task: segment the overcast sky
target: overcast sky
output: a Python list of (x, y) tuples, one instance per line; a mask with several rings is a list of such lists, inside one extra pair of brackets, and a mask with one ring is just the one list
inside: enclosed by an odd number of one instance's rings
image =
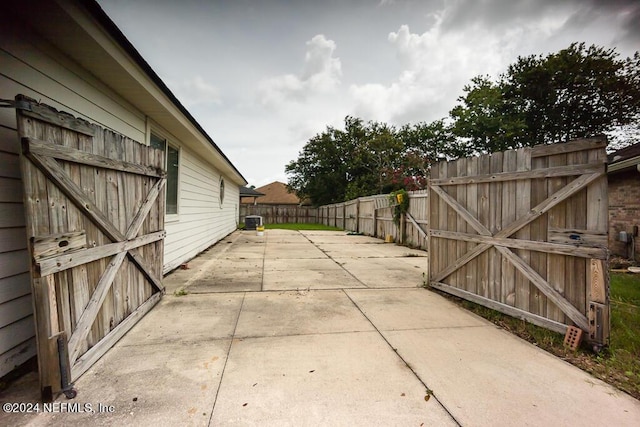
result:
[(250, 0), (205, 1), (185, 0), (97, 0), (101, 6), (251, 184), (260, 186), (276, 180), (286, 182), (285, 165), (295, 159), (307, 140), (330, 125), (340, 128), (346, 115), (399, 125), (444, 118), (455, 104), (464, 87), (476, 75), (496, 76), (521, 55), (554, 53), (575, 41), (615, 48), (625, 58), (640, 49), (640, 0), (468, 0), (338, 0), (334, 1)]

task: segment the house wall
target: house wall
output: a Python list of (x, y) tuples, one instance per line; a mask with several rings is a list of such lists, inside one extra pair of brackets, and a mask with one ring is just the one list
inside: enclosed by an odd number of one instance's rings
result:
[(225, 193), (222, 207), (219, 202), (219, 191), (220, 173), (199, 158), (187, 148), (180, 146), (179, 187), (178, 216), (167, 216), (165, 224), (166, 231), (164, 269), (165, 273), (174, 269), (184, 262), (192, 258), (237, 228), (239, 192), (239, 186), (232, 184), (231, 180), (225, 177)]
[[(613, 255), (627, 257), (628, 252), (625, 244), (619, 241), (618, 238), (620, 231), (633, 232), (633, 227), (636, 226), (640, 227), (640, 173), (635, 168), (627, 172), (612, 173), (608, 176), (609, 190), (609, 247)], [(635, 237), (635, 259), (640, 261), (640, 237)]]
[[(137, 141), (147, 141), (150, 120), (141, 112), (84, 69), (64, 55), (45, 40), (16, 25), (12, 19), (0, 13), (0, 99), (12, 100), (17, 94), (24, 94), (58, 109), (115, 131)], [(35, 355), (35, 336), (23, 203), (19, 164), (19, 143), (16, 126), (15, 110), (11, 108), (0, 108), (0, 377)], [(189, 259), (236, 228), (238, 188), (228, 181), (223, 209), (217, 204), (219, 175), (213, 166), (197, 158), (190, 150), (182, 148), (180, 169), (180, 216), (166, 224), (167, 240), (165, 251), (166, 271)]]

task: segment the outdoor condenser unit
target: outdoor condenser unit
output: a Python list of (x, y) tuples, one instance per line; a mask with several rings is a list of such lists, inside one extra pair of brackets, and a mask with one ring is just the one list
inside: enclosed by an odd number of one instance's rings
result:
[(245, 216), (245, 229), (248, 230), (256, 230), (257, 226), (262, 226), (263, 224), (263, 220), (262, 216), (255, 215)]

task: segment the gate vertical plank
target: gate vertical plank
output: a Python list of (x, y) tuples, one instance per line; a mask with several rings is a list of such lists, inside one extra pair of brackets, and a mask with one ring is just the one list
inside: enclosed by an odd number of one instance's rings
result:
[[(470, 184), (466, 186), (466, 193), (467, 209), (471, 215), (478, 219), (478, 184)], [(465, 290), (469, 292), (476, 293), (478, 292), (478, 287), (475, 279), (478, 274), (478, 260), (474, 259), (466, 265), (467, 276)], [(466, 176), (474, 176), (478, 174), (478, 167), (479, 159), (477, 156), (467, 159), (467, 167)], [(478, 245), (474, 243), (467, 243), (467, 251), (470, 251)], [(472, 227), (468, 227), (468, 232), (472, 232), (474, 231)]]
[[(489, 184), (489, 217), (488, 228), (494, 235), (502, 229), (502, 186), (502, 182), (494, 182)], [(488, 297), (494, 300), (500, 300), (502, 283), (501, 276), (502, 255), (493, 247), (488, 250), (489, 268)], [(490, 173), (498, 173), (502, 172), (504, 155), (501, 151), (491, 154), (490, 161)]]
[[(529, 308), (530, 312), (546, 318), (546, 297), (537, 287), (532, 284), (530, 286), (530, 297)], [(547, 234), (547, 213), (540, 217), (531, 223), (530, 232), (532, 241), (545, 241)], [(531, 203), (534, 206), (548, 198), (546, 178), (532, 180)], [(547, 274), (547, 269), (546, 254), (534, 251), (531, 254), (531, 266), (542, 278), (546, 280)], [(537, 157), (532, 159), (532, 170), (547, 168), (547, 157)]]
[[(126, 227), (122, 233), (126, 233), (135, 215), (147, 194), (143, 195), (143, 189), (139, 187), (143, 184), (143, 180), (141, 176), (135, 176), (128, 174), (124, 176), (125, 198), (127, 204), (126, 217)], [(126, 267), (123, 271), (122, 278), (124, 281), (119, 284), (120, 294), (124, 294), (130, 291), (136, 295), (137, 304), (141, 304), (145, 301), (144, 294), (140, 292), (140, 288), (144, 288), (139, 281), (141, 278), (141, 274), (132, 262), (128, 262)], [(140, 164), (141, 161), (138, 152), (140, 144), (127, 140), (125, 142), (124, 158), (133, 163)], [(124, 302), (116, 298), (116, 309), (124, 308)], [(141, 249), (134, 249), (133, 252), (143, 253)], [(135, 283), (133, 289), (129, 288), (129, 283)], [(139, 230), (136, 235), (141, 235)]]
[[(447, 265), (448, 259), (447, 248), (448, 250), (448, 242), (444, 239), (438, 239), (438, 250), (437, 254), (440, 267), (442, 270)], [(439, 197), (439, 205), (438, 212), (439, 224), (438, 229), (445, 230), (448, 228), (447, 203)], [(439, 178), (445, 178), (448, 173), (448, 163), (444, 162), (440, 165), (439, 172)], [(449, 278), (444, 280), (449, 284), (451, 279)]]
[[(55, 287), (55, 294), (50, 294), (50, 298), (55, 298), (55, 306), (57, 310), (57, 319), (59, 323), (56, 333), (62, 330), (67, 331), (69, 334), (71, 330), (71, 325), (69, 301), (69, 287), (67, 273), (65, 272), (55, 273), (55, 278), (49, 278), (48, 282), (50, 287)], [(57, 187), (51, 182), (47, 180), (48, 205), (49, 225), (49, 234), (56, 234), (63, 233), (68, 231), (67, 211), (67, 199)], [(62, 140), (62, 135), (60, 127), (39, 123), (43, 128), (45, 141), (57, 142)]]
[[(157, 231), (165, 229), (164, 219), (165, 221), (165, 213), (166, 197), (158, 197), (158, 202), (152, 213), (157, 220)], [(162, 277), (162, 273), (164, 262), (164, 240), (155, 244), (155, 256), (151, 259), (156, 259), (157, 277)], [(151, 150), (155, 155), (156, 162), (155, 165), (161, 170), (166, 171), (166, 153), (158, 150)], [(163, 195), (166, 190), (166, 184), (163, 190)], [(157, 212), (157, 214), (153, 214), (153, 212)]]
[[(55, 370), (55, 354), (51, 353), (50, 336), (50, 325), (48, 289), (41, 279), (36, 276), (31, 262), (32, 288), (38, 359), (40, 391), (44, 398), (50, 399), (53, 385), (59, 384), (59, 370)], [(25, 217), (27, 236), (46, 235), (49, 225), (49, 218), (47, 212), (47, 192), (46, 177), (22, 154), (20, 158), (22, 179), (23, 183), (25, 212), (31, 212)], [(18, 129), (21, 136), (31, 136), (43, 139), (42, 129), (35, 124), (35, 120), (18, 115)], [(28, 239), (29, 253), (33, 254), (32, 240)]]
[[(439, 243), (440, 239), (429, 236), (429, 255), (430, 269), (429, 267), (430, 280), (433, 280), (436, 274), (440, 272), (442, 268), (441, 264), (439, 262)], [(430, 229), (432, 228), (439, 229), (440, 225), (439, 218), (439, 214), (440, 198), (430, 185), (429, 199), (430, 219)], [(431, 166), (430, 178), (436, 179), (439, 178), (440, 168), (440, 163)], [(374, 203), (373, 220), (375, 226), (375, 205)]]
[[(72, 330), (67, 332), (67, 336), (70, 336), (90, 298), (87, 269), (87, 265), (81, 265), (71, 269), (68, 273), (72, 287), (70, 290), (71, 298), (71, 312)], [(84, 230), (84, 226), (81, 214), (73, 203), (67, 203), (68, 228), (70, 232), (77, 232)], [(80, 166), (69, 161), (64, 167), (73, 181), (83, 188), (81, 178)], [(72, 148), (80, 149), (79, 135), (67, 130), (63, 130), (63, 139), (66, 145)], [(84, 353), (88, 349), (87, 340), (83, 340), (81, 347), (81, 352)]]
[[(132, 303), (136, 306), (141, 303), (135, 290), (139, 287), (138, 279), (135, 266), (129, 259), (125, 259), (113, 288), (114, 302), (114, 314), (117, 324), (127, 315), (124, 298), (126, 294), (133, 300)], [(135, 177), (130, 174), (118, 173), (118, 199), (120, 204), (119, 211), (119, 229), (125, 235), (139, 203), (139, 191)], [(132, 163), (136, 163), (133, 153), (134, 146), (138, 144), (121, 136), (117, 136), (118, 158)], [(132, 282), (134, 289), (132, 293), (128, 293)]]
[[(458, 214), (447, 204), (446, 204), (447, 225), (445, 229), (450, 230), (457, 230), (457, 218)], [(457, 253), (457, 241), (451, 240), (445, 240), (447, 249), (446, 248), (447, 260), (449, 260), (452, 255)], [(457, 174), (457, 161), (448, 162), (447, 169), (447, 177), (455, 177)], [(444, 189), (454, 200), (457, 199), (457, 186), (454, 185)], [(450, 284), (455, 287), (458, 287), (458, 276), (457, 272), (450, 276)]]
[[(531, 207), (531, 179), (517, 180), (516, 187), (517, 206), (516, 209), (516, 219), (525, 216)], [(515, 297), (515, 307), (529, 312), (530, 294), (530, 281), (520, 272), (516, 270)], [(531, 170), (531, 148), (523, 148), (517, 151), (517, 171), (526, 171)], [(528, 224), (516, 233), (516, 238), (526, 240), (530, 240), (530, 227)], [(530, 264), (531, 260), (531, 252), (527, 250), (517, 250), (516, 253), (525, 263)]]
[[(516, 220), (516, 207), (518, 202), (516, 198), (516, 181), (507, 181), (503, 183), (502, 194), (501, 230)], [(516, 269), (509, 261), (501, 255), (501, 287), (500, 302), (511, 306), (515, 306), (515, 275)], [(512, 150), (504, 153), (503, 158), (503, 166), (502, 170), (505, 172), (511, 172), (517, 170), (517, 152)]]
[[(143, 232), (145, 231), (149, 233), (156, 230), (159, 220), (157, 211), (158, 199), (162, 197), (162, 191), (152, 206), (148, 213), (143, 226)], [(156, 164), (155, 151), (149, 147), (140, 146), (137, 156), (138, 161), (147, 164)], [(149, 260), (155, 259), (155, 245), (148, 245), (141, 250), (141, 253)], [(143, 295), (144, 301), (148, 300), (155, 292), (149, 287), (145, 286), (143, 289)], [(147, 194), (153, 186), (155, 182), (154, 180), (145, 180), (144, 191)], [(154, 268), (152, 270), (157, 277), (162, 277), (162, 272), (157, 272), (155, 268), (155, 264), (153, 264)]]
[[(131, 211), (127, 216), (127, 225), (131, 224), (134, 218), (136, 212), (140, 209), (143, 200), (145, 200), (150, 189), (143, 177), (139, 176), (132, 176), (130, 173), (127, 177), (127, 186), (132, 186), (135, 188), (134, 201), (135, 210)], [(139, 284), (135, 292), (138, 301), (136, 306), (142, 304), (147, 298), (146, 285), (146, 281), (142, 279), (141, 272), (131, 263), (129, 263), (130, 267), (128, 273), (129, 279)], [(127, 149), (125, 152), (126, 158), (135, 163), (140, 164), (142, 160), (142, 156), (141, 151), (142, 145), (131, 141), (126, 145)], [(145, 225), (147, 218), (146, 218), (137, 234), (140, 235), (146, 230)], [(133, 249), (140, 254), (143, 258), (147, 259), (142, 249)]]
[[(107, 170), (103, 172), (106, 180), (106, 190), (105, 199), (107, 217), (111, 223), (115, 225), (118, 231), (122, 232), (122, 225), (120, 221), (120, 210), (125, 208), (119, 195), (123, 190), (118, 176), (122, 173), (114, 170)], [(118, 156), (118, 145), (116, 141), (116, 136), (107, 131), (103, 131), (104, 142), (104, 155), (109, 158), (115, 160), (125, 160)], [(113, 306), (113, 292), (120, 282), (118, 273), (114, 279), (110, 290), (105, 299), (104, 304), (98, 317), (102, 320), (103, 324), (109, 325), (110, 321), (108, 312), (110, 311), (107, 305)], [(112, 307), (114, 314), (114, 323), (119, 322), (119, 318), (120, 313), (116, 313)], [(121, 270), (126, 268), (127, 260), (122, 263)]]
[[(79, 168), (81, 187), (88, 198), (95, 203), (95, 195), (96, 191), (95, 178), (98, 173), (94, 172), (93, 168), (81, 165)], [(102, 260), (87, 264), (87, 303), (97, 284), (101, 273)], [(101, 233), (98, 229), (92, 222), (82, 218), (83, 227), (86, 231), (88, 248), (97, 246)], [(79, 149), (89, 153), (94, 153), (94, 141), (97, 145), (102, 136), (97, 129), (93, 138), (85, 135), (79, 135)], [(87, 348), (95, 344), (99, 339), (99, 330), (97, 322), (94, 322), (92, 329), (86, 340), (86, 344)], [(81, 315), (83, 310), (78, 314)]]
[[(98, 169), (90, 168), (90, 173), (94, 174), (95, 199), (95, 203), (98, 209), (106, 213), (108, 208), (107, 203), (107, 192), (108, 188), (107, 171)], [(108, 132), (100, 128), (97, 133), (99, 137), (93, 139), (93, 153), (100, 155), (107, 156), (106, 147), (108, 142), (104, 139)], [(94, 322), (96, 339), (94, 345), (98, 343), (105, 333), (109, 328), (109, 318), (105, 319), (105, 316), (100, 313)], [(95, 290), (103, 272), (107, 269), (107, 260), (103, 259), (98, 261), (99, 268), (94, 271), (95, 276), (92, 278)], [(111, 241), (99, 230), (96, 234), (96, 245), (100, 246)]]
[[(457, 287), (461, 288), (466, 290), (466, 286), (467, 266), (465, 265), (458, 270), (457, 275)], [(470, 159), (459, 159), (457, 162), (457, 171), (456, 176), (466, 176), (468, 168), (467, 165)], [(467, 192), (463, 185), (457, 188), (457, 200), (463, 207), (467, 208)], [(460, 258), (467, 252), (468, 246), (466, 242), (462, 241), (456, 241), (456, 258)], [(467, 222), (460, 218), (458, 218), (457, 225), (457, 231), (463, 233), (467, 233)]]
[[(565, 256), (554, 254), (547, 254), (547, 281), (552, 287), (562, 295), (564, 295), (565, 267)], [(565, 228), (566, 206), (566, 202), (559, 204), (548, 212), (548, 226), (556, 228)], [(547, 300), (547, 317), (558, 322), (565, 322), (565, 315), (559, 307), (549, 300)], [(552, 194), (567, 185), (567, 178), (561, 177), (556, 178), (547, 178), (548, 194)], [(548, 157), (548, 167), (566, 166), (567, 162), (567, 154), (559, 154)], [(547, 236), (544, 240), (549, 240)]]
[[(478, 295), (485, 297), (489, 297), (489, 258), (488, 251), (486, 251), (477, 257), (477, 291)], [(490, 201), (490, 183), (483, 183), (478, 185), (478, 218), (480, 222), (489, 229)], [(480, 156), (479, 161), (479, 174), (489, 174), (491, 167), (490, 163), (491, 159), (489, 154)]]
[[(156, 201), (149, 212), (143, 226), (143, 233), (149, 233), (157, 230), (157, 225), (159, 220), (157, 208), (158, 202)], [(140, 147), (140, 161), (144, 164), (149, 164), (156, 165), (157, 161), (155, 155), (155, 150), (150, 147)], [(156, 255), (155, 249), (155, 245), (148, 245), (143, 248), (143, 256), (147, 259), (155, 259)], [(153, 181), (149, 179), (144, 179), (145, 184), (144, 189), (148, 192), (153, 185)], [(151, 290), (146, 290), (146, 286), (143, 296), (145, 301), (151, 296)], [(161, 277), (161, 272), (157, 272), (154, 268), (153, 272), (157, 277)]]
[[(607, 178), (605, 174), (594, 182), (587, 188), (587, 229), (608, 232), (608, 213)], [(606, 155), (605, 150), (588, 150), (588, 157), (590, 162), (599, 163), (606, 162)], [(587, 262), (588, 276), (589, 280), (586, 286), (586, 303), (585, 312), (589, 313), (589, 301), (591, 301), (591, 265)], [(609, 291), (608, 275), (605, 275), (605, 288), (607, 296)], [(607, 327), (606, 335), (608, 335), (609, 325), (603, 325)]]
[[(150, 189), (150, 181), (145, 178), (147, 177), (138, 176), (140, 177), (134, 177), (134, 183), (136, 190), (136, 199), (139, 201), (138, 206), (142, 206), (142, 201), (146, 199), (147, 194)], [(137, 144), (133, 144), (132, 161), (138, 164), (142, 164), (143, 160), (143, 152), (147, 147)], [(147, 214), (137, 234), (138, 235), (142, 235), (149, 232), (148, 223), (149, 225), (149, 215)], [(141, 303), (147, 299), (145, 289), (146, 291), (146, 286), (139, 286), (138, 299)], [(140, 280), (139, 274), (141, 274), (133, 264), (130, 273), (134, 280)], [(137, 250), (143, 259), (148, 259), (148, 248), (143, 247)], [(127, 156), (131, 155), (127, 150)], [(131, 212), (135, 215), (136, 212)]]
[[(127, 203), (122, 194), (127, 191), (122, 180), (123, 172), (114, 170), (104, 171), (107, 179), (107, 216), (111, 222), (122, 234), (126, 229), (126, 220), (124, 211), (128, 208)], [(113, 280), (113, 283), (104, 301), (101, 314), (104, 321), (110, 324), (109, 330), (113, 329), (110, 325), (117, 325), (124, 317), (124, 313), (120, 308), (118, 302), (123, 299), (123, 291), (122, 289), (123, 283), (126, 287), (126, 278), (123, 278), (122, 272), (129, 268), (129, 260), (125, 259), (122, 264), (118, 273)], [(105, 155), (109, 158), (115, 160), (126, 160), (122, 152), (124, 148), (121, 142), (122, 137), (109, 132), (105, 134)], [(128, 191), (134, 191), (133, 187)]]
[[(577, 308), (581, 310), (583, 307), (587, 307), (586, 296), (586, 278), (587, 260), (582, 258), (572, 257), (567, 257), (566, 261), (565, 288), (565, 297)], [(566, 212), (565, 226), (569, 229), (587, 229), (587, 190), (584, 189), (573, 196), (568, 202)], [(567, 164), (586, 164), (589, 160), (586, 150), (567, 154)]]

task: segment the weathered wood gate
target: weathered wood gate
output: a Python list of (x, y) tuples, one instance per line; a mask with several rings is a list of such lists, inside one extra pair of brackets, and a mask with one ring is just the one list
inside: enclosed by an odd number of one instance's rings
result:
[(588, 333), (588, 340), (595, 345), (608, 344), (609, 322), (607, 259), (608, 204), (605, 149), (607, 141), (603, 138), (522, 149), (437, 164), (432, 168), (430, 184), (430, 282), (433, 287), (562, 333), (566, 331), (567, 325), (576, 326)]
[(25, 211), (29, 245), (41, 391), (45, 399), (62, 390), (92, 365), (146, 313), (159, 301), (163, 291), (161, 282), (163, 259), (164, 217), (164, 153), (140, 144), (123, 136), (20, 96), (16, 98), (18, 127), (22, 143), (21, 167), (24, 190)]

